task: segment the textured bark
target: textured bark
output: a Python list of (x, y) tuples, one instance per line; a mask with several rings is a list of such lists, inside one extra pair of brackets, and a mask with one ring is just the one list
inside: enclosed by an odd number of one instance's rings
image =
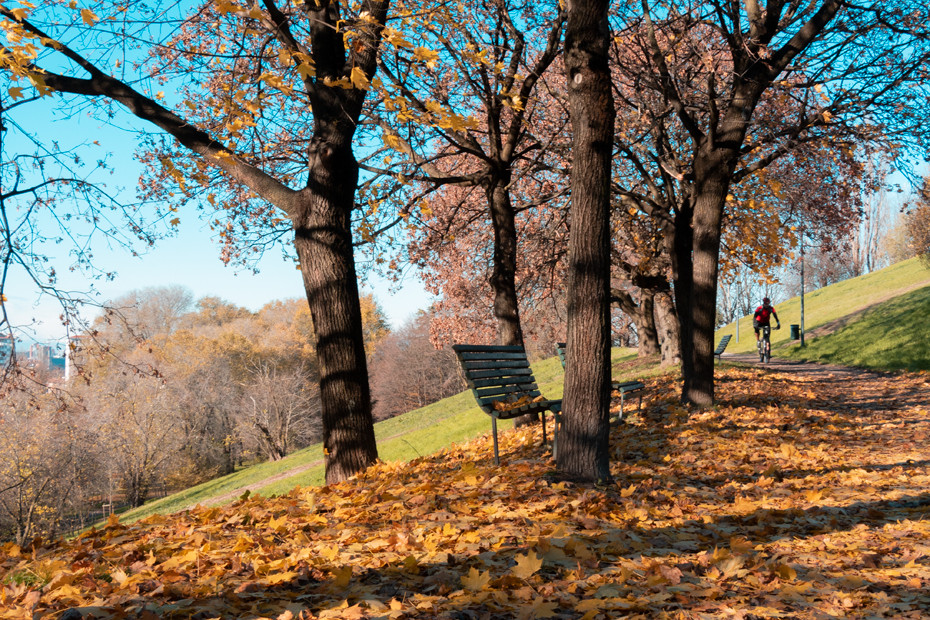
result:
[(679, 323), (670, 289), (656, 293), (655, 302), (655, 319), (661, 351), (661, 365), (666, 366), (680, 363), (681, 359), (680, 346), (680, 332)]
[(640, 288), (640, 295), (641, 300), (638, 305), (628, 292), (617, 289), (611, 289), (611, 301), (619, 306), (623, 312), (632, 318), (636, 327), (638, 339), (638, 356), (645, 357), (659, 354), (659, 344), (654, 313), (654, 305), (655, 291), (648, 288)]
[(685, 401), (701, 406), (711, 406), (714, 400), (714, 335), (719, 253), (723, 207), (733, 169), (736, 163), (737, 153), (723, 153), (715, 157), (711, 155), (696, 160), (696, 197), (693, 224), (692, 302), (689, 309), (691, 325), (691, 366), (694, 372), (683, 394)]
[(610, 338), (609, 293), (610, 259), (610, 183), (612, 144), (615, 115), (607, 56), (609, 37), (606, 0), (577, 0), (568, 3), (566, 37), (564, 54), (573, 132), (570, 215), (572, 224), (569, 246), (567, 365), (563, 406), (563, 429), (559, 436), (557, 463), (562, 472), (582, 480), (606, 481), (611, 478), (609, 466)]
[(322, 129), (321, 134), (330, 133), (330, 140), (318, 144), (308, 186), (300, 195), (294, 214), (295, 244), (317, 339), (317, 353), (319, 359), (324, 451), (327, 484), (343, 480), (374, 463), (378, 458), (373, 426), (373, 418), (356, 273), (353, 255), (350, 218), (359, 167), (351, 151), (350, 135), (337, 136), (339, 132)]
[(521, 326), (516, 288), (517, 250), (517, 236), (514, 210), (511, 201), (510, 193), (507, 188), (510, 182), (510, 173), (509, 168), (504, 174), (492, 178), (487, 189), (487, 197), (494, 230), (494, 243), (493, 266), (490, 282), (494, 297), (494, 315), (498, 324), (499, 343), (505, 345), (524, 345), (524, 340)]

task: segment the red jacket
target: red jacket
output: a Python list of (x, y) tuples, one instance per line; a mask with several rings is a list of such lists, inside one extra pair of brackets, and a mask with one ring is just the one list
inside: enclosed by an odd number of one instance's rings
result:
[(768, 306), (760, 305), (756, 310), (754, 314), (753, 321), (755, 327), (770, 326), (770, 317), (774, 316), (776, 320), (780, 322), (773, 306)]

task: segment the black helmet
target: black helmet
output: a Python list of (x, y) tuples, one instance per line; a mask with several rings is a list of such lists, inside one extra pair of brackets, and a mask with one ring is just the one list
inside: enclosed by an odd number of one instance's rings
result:
[(769, 304), (770, 303), (770, 299), (768, 297), (764, 297), (762, 301), (764, 305), (765, 304)]

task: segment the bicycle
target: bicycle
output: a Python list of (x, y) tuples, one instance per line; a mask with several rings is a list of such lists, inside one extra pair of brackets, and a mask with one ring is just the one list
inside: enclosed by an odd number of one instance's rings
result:
[[(770, 339), (771, 325), (765, 325), (761, 327), (762, 333), (757, 345), (760, 357), (760, 363), (769, 363), (771, 358), (771, 346)], [(780, 324), (778, 324), (775, 329), (780, 329)]]

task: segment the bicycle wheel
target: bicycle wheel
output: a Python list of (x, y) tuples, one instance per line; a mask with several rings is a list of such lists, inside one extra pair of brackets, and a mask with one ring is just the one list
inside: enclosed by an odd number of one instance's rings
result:
[(771, 358), (771, 352), (770, 343), (766, 342), (764, 349), (764, 361), (765, 363), (769, 363)]

